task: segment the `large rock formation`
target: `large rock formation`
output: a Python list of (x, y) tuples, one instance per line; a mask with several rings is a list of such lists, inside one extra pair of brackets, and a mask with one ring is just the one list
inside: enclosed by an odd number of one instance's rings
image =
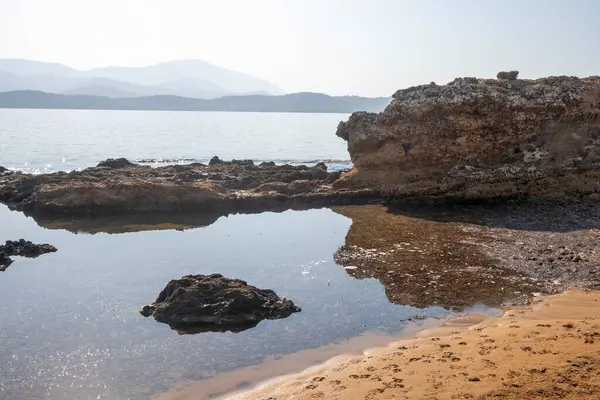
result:
[(62, 214), (71, 215), (100, 215), (161, 212), (208, 211), (222, 213), (258, 210), (262, 211), (286, 207), (324, 206), (336, 202), (341, 203), (370, 196), (370, 191), (332, 191), (331, 184), (340, 177), (340, 172), (330, 172), (321, 164), (313, 166), (269, 165), (258, 166), (247, 160), (227, 162), (221, 161), (212, 165), (195, 164), (166, 166), (157, 168), (139, 165), (121, 159), (104, 161), (96, 167), (78, 171), (35, 175), (20, 173), (0, 175), (0, 201), (37, 216)]
[(337, 135), (346, 140), (354, 168), (333, 185), (338, 188), (374, 188), (393, 197), (489, 198), (499, 196), (542, 196), (559, 197), (572, 194), (589, 194), (600, 190), (600, 77), (579, 78), (573, 77), (551, 77), (535, 80), (491, 80), (471, 78), (459, 78), (442, 87), (433, 83), (397, 91), (390, 105), (381, 114), (355, 113), (347, 121), (339, 124)]
[(187, 334), (205, 332), (223, 332), (228, 331), (239, 332), (255, 326), (264, 319), (276, 319), (285, 318), (296, 312), (302, 311), (292, 301), (278, 297), (274, 291), (265, 289), (259, 289), (241, 280), (226, 278), (219, 274), (210, 275), (189, 275), (177, 280), (170, 281), (154, 303), (143, 307), (140, 313), (146, 317), (153, 316), (157, 321), (168, 324), (180, 334)]

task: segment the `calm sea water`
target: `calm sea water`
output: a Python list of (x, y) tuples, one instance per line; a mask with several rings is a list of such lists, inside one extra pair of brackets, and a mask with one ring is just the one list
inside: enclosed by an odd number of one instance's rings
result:
[[(202, 379), (221, 372), (259, 363), (271, 354), (286, 354), (327, 344), (373, 330), (401, 331), (409, 317), (446, 315), (442, 308), (418, 309), (390, 304), (377, 280), (357, 280), (333, 262), (333, 252), (342, 245), (351, 221), (328, 209), (221, 217), (211, 226), (181, 231), (165, 230), (115, 234), (75, 234), (67, 231), (40, 228), (34, 220), (0, 205), (0, 239), (26, 238), (35, 242), (54, 244), (59, 251), (33, 259), (17, 259), (0, 278), (0, 399), (143, 399), (166, 390), (181, 381)], [(241, 333), (209, 333), (181, 336), (164, 324), (140, 316), (138, 312), (142, 305), (152, 302), (169, 280), (188, 274), (205, 274), (214, 272), (245, 280), (259, 287), (274, 289), (279, 294), (295, 301), (304, 310), (286, 319), (262, 322), (257, 327)]]
[(146, 161), (150, 164), (205, 162), (215, 155), (227, 160), (235, 158), (252, 159), (256, 161), (275, 161), (279, 163), (308, 164), (324, 161), (335, 169), (349, 166), (349, 158), (344, 141), (335, 135), (337, 123), (348, 118), (348, 114), (254, 113), (202, 112), (63, 110), (16, 110), (0, 109), (0, 165), (8, 168), (32, 172), (45, 172), (90, 167), (107, 158), (124, 157), (131, 160)]

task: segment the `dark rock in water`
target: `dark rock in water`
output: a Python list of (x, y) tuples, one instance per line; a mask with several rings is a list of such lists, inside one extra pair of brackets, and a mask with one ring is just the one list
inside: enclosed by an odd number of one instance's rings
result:
[(0, 252), (0, 271), (5, 271), (13, 262), (13, 260), (4, 253), (2, 252)]
[(313, 168), (321, 169), (326, 170), (328, 169), (326, 164), (324, 162), (320, 162), (316, 164)]
[(264, 167), (272, 167), (276, 166), (275, 162), (271, 161), (267, 162), (263, 162), (259, 164), (259, 166)]
[(23, 239), (16, 241), (6, 241), (5, 245), (0, 246), (0, 252), (8, 256), (19, 256), (31, 258), (34, 258), (47, 253), (55, 252), (58, 250), (53, 246), (48, 244), (44, 244), (38, 245)]
[(8, 169), (4, 167), (0, 166), (0, 174), (5, 172), (9, 170)]
[(254, 164), (253, 160), (248, 159), (242, 160), (237, 160), (235, 159), (231, 161), (231, 164), (245, 166), (254, 166)]
[(213, 156), (210, 160), (208, 164), (209, 166), (214, 165), (221, 164), (224, 162), (217, 156)]
[(128, 160), (125, 158), (120, 158), (116, 159), (108, 159), (99, 163), (96, 167), (104, 167), (114, 169), (119, 169), (128, 167), (132, 166), (136, 166), (136, 164), (132, 163)]
[(276, 319), (285, 318), (296, 312), (302, 311), (292, 301), (279, 297), (274, 291), (266, 289), (259, 289), (241, 280), (226, 278), (219, 274), (210, 275), (189, 275), (177, 280), (171, 280), (152, 305), (146, 305), (139, 312), (146, 317), (153, 316), (158, 322), (167, 323), (180, 334), (189, 334), (205, 332), (240, 332), (255, 326), (264, 319)]

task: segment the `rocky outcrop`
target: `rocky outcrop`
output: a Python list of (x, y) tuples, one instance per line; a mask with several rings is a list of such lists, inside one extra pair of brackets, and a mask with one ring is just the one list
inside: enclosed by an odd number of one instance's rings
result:
[(600, 78), (552, 77), (535, 80), (512, 80), (503, 75), (501, 80), (459, 78), (442, 87), (433, 83), (397, 91), (390, 105), (381, 114), (355, 113), (345, 122), (339, 124), (337, 135), (347, 141), (354, 168), (335, 183), (335, 188), (373, 188), (392, 197), (422, 197), (472, 199), (512, 196), (557, 197), (591, 194), (600, 190)]
[(5, 245), (0, 245), (0, 251), (8, 256), (20, 256), (24, 257), (33, 258), (37, 257), (41, 255), (57, 251), (56, 247), (48, 244), (35, 244), (30, 241), (28, 241), (21, 239), (17, 241), (6, 241)]
[(19, 173), (0, 176), (0, 201), (34, 215), (106, 215), (165, 212), (212, 212), (221, 213), (277, 209), (283, 207), (325, 206), (334, 203), (360, 202), (371, 198), (371, 190), (332, 190), (331, 184), (340, 177), (340, 172), (329, 172), (322, 163), (312, 167), (284, 165), (256, 165), (250, 160), (227, 162), (221, 161), (207, 165), (197, 163), (185, 165), (176, 165), (154, 168), (117, 160), (108, 160), (95, 167), (79, 171), (34, 175)]
[(0, 245), (0, 271), (5, 271), (13, 262), (10, 256), (18, 256), (30, 258), (34, 258), (47, 253), (56, 252), (57, 250), (54, 246), (47, 244), (35, 244), (30, 241), (22, 239), (16, 241), (6, 241), (5, 245)]
[(276, 319), (285, 318), (296, 312), (302, 311), (292, 301), (278, 297), (274, 291), (254, 287), (241, 280), (226, 278), (219, 274), (210, 275), (189, 275), (177, 280), (170, 281), (154, 303), (143, 307), (140, 313), (145, 317), (153, 316), (158, 322), (167, 323), (180, 334), (188, 334), (204, 332), (223, 332), (227, 331), (238, 332), (254, 327), (261, 321), (265, 319)]

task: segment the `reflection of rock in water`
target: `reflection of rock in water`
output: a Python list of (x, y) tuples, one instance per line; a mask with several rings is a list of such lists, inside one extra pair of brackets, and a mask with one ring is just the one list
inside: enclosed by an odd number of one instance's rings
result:
[(189, 275), (177, 280), (170, 281), (154, 303), (143, 307), (140, 313), (146, 317), (153, 316), (158, 322), (167, 323), (180, 334), (191, 334), (205, 332), (240, 332), (256, 326), (261, 321), (265, 319), (276, 319), (285, 318), (296, 312), (302, 311), (292, 301), (279, 297), (274, 291), (266, 289), (259, 289), (241, 280), (226, 278), (219, 274), (210, 275)]
[(451, 309), (459, 309), (481, 302), (492, 305), (496, 305), (531, 292), (534, 288), (517, 272), (500, 266), (482, 252), (476, 244), (477, 240), (460, 222), (440, 222), (394, 214), (379, 206), (349, 206), (332, 208), (335, 212), (351, 218), (353, 223), (346, 237), (345, 245), (340, 248), (334, 256), (337, 263), (346, 267), (357, 267), (346, 269), (349, 274), (359, 279), (376, 278), (384, 285), (387, 297), (392, 303), (422, 307), (438, 305)]
[(116, 216), (111, 216), (91, 217), (87, 216), (79, 217), (69, 217), (65, 218), (34, 215), (33, 217), (39, 226), (48, 229), (63, 229), (75, 233), (84, 233), (93, 234), (102, 232), (112, 234), (146, 231), (157, 230), (182, 230), (208, 226), (216, 222), (223, 214), (211, 212), (204, 212), (202, 213), (181, 213), (177, 214), (167, 213), (146, 213)]

